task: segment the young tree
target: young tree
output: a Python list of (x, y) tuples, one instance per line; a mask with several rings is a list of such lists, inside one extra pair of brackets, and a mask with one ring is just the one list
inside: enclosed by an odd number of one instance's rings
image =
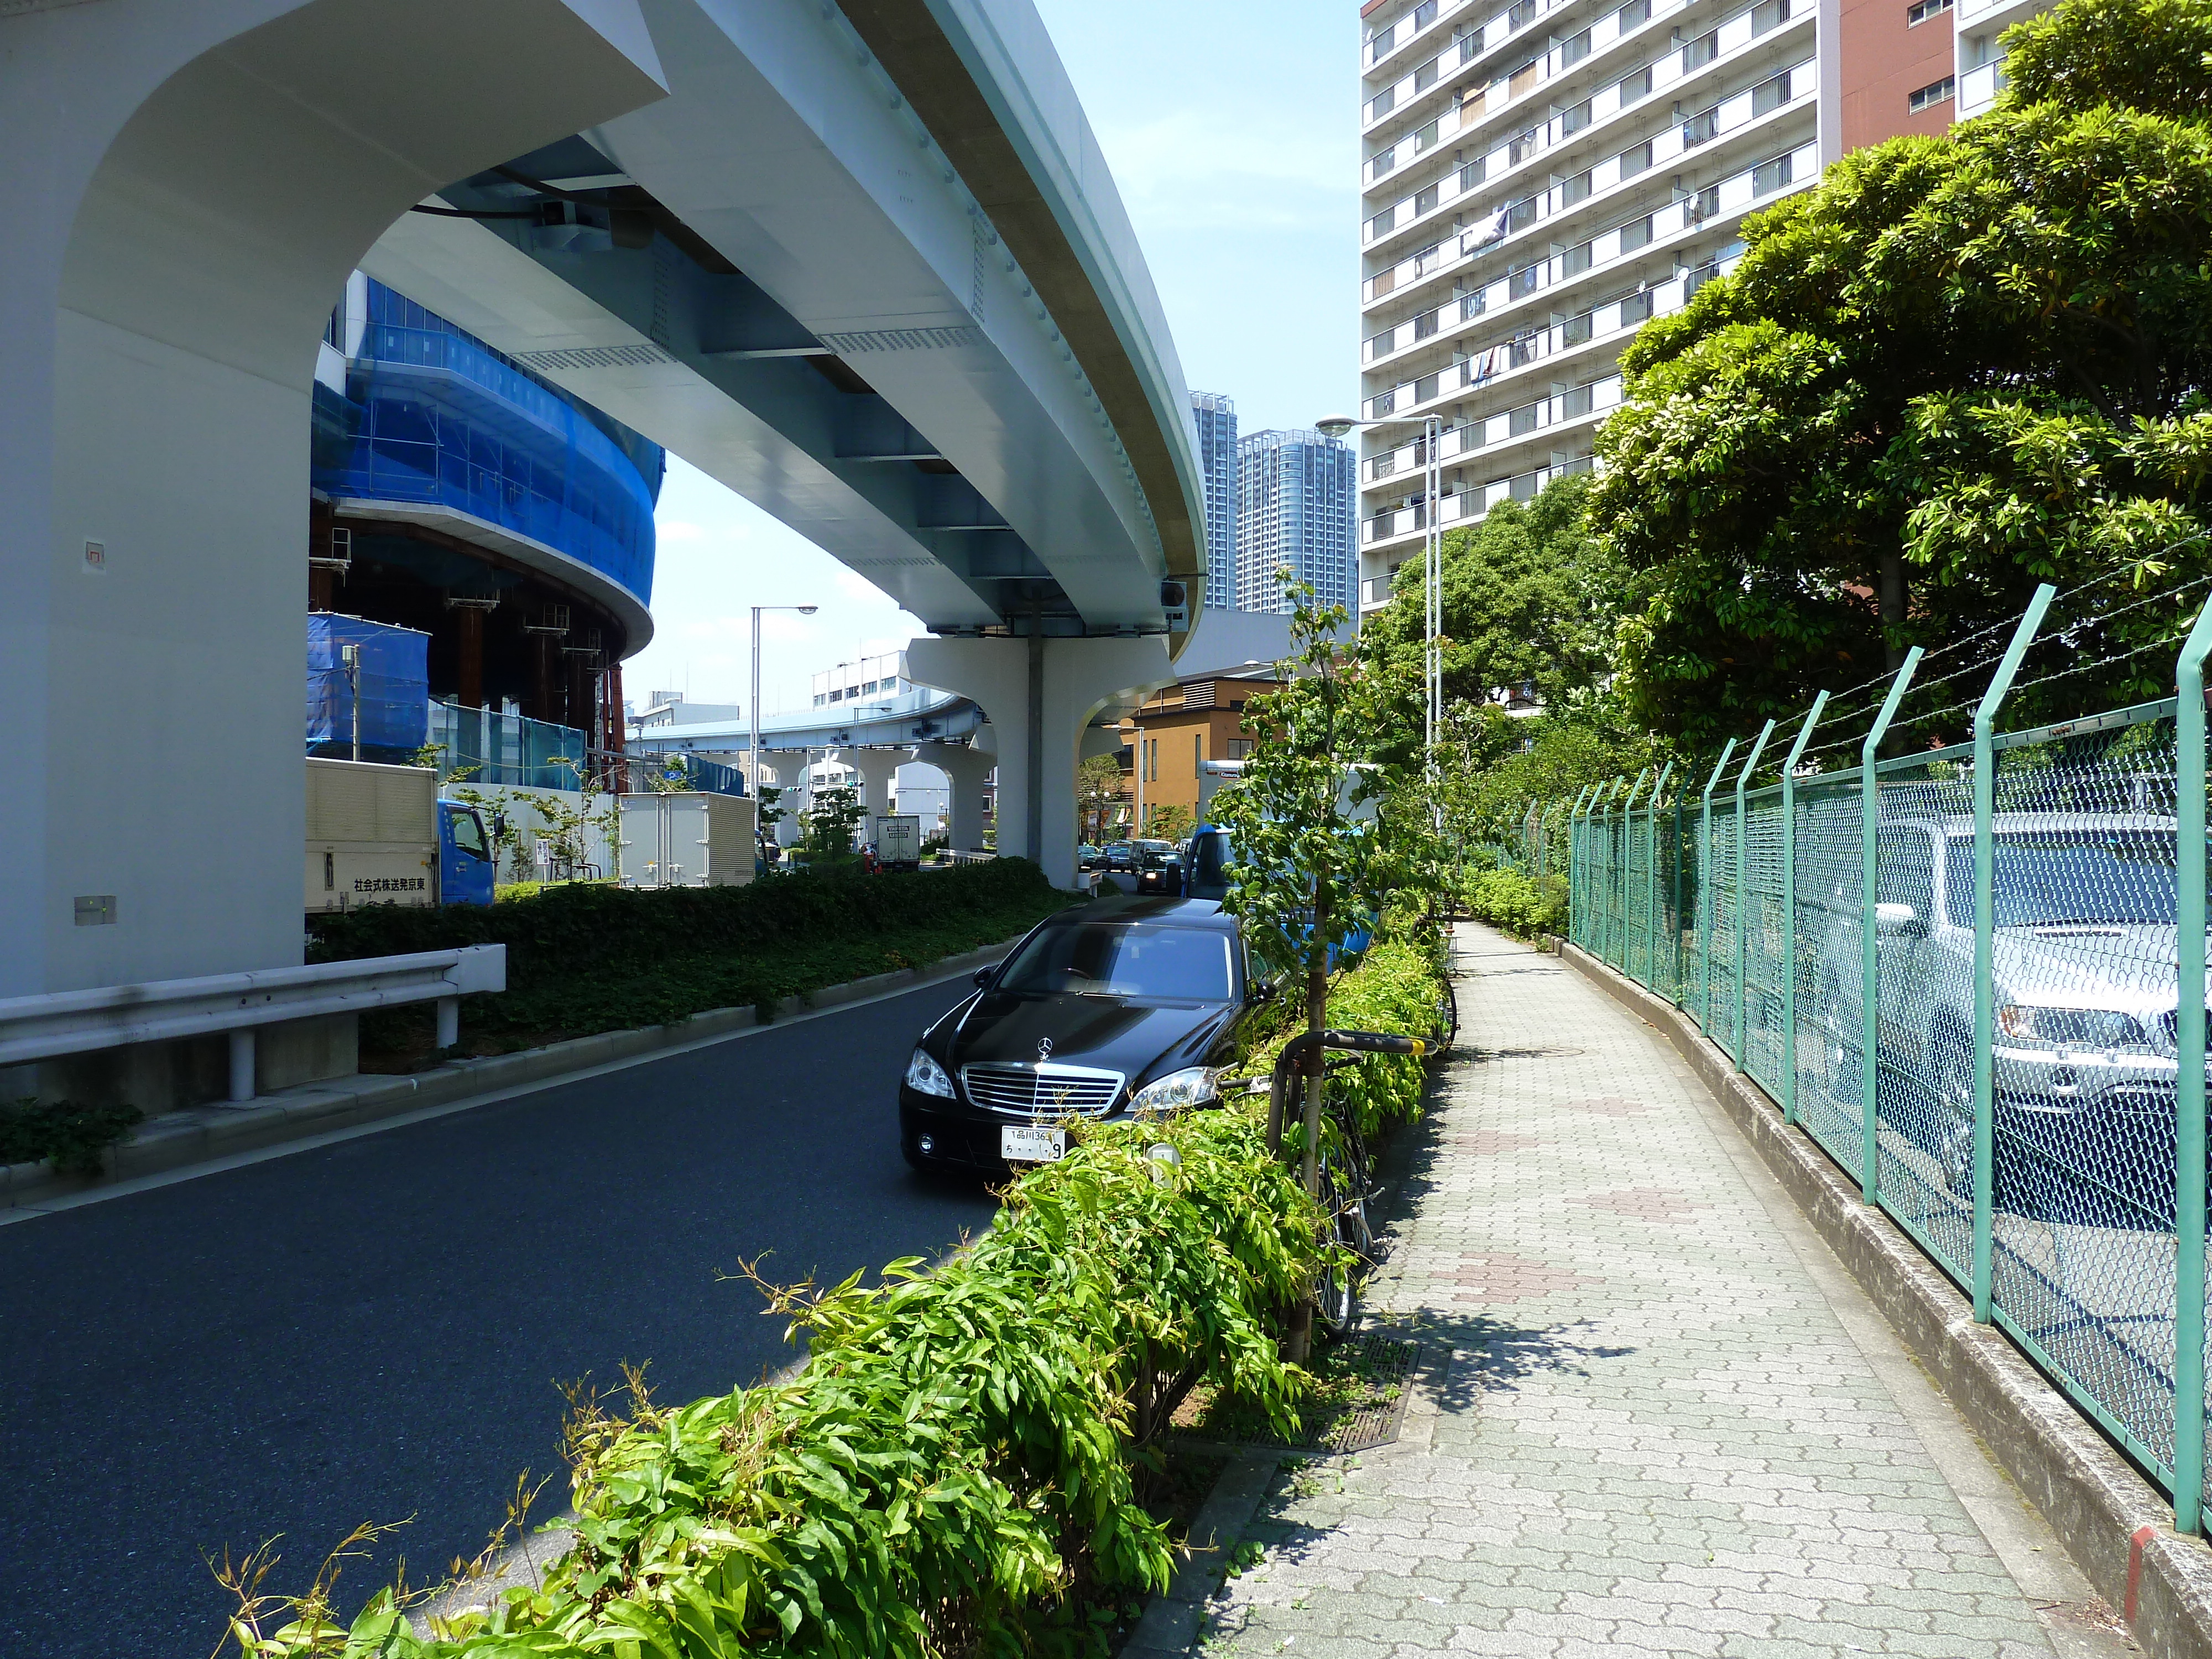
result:
[[(1627, 402), (1601, 429), (1594, 514), (1640, 582), (1639, 605), (1621, 635), (1627, 706), (1640, 722), (1707, 748), (1761, 717), (1802, 707), (1816, 687), (1861, 680), (1895, 666), (1909, 643), (1936, 644), (2015, 617), (2036, 581), (2067, 586), (2143, 561), (2161, 573), (2170, 548), (2212, 524), (2212, 0), (2069, 0), (2007, 33), (2008, 88), (1996, 110), (1938, 137), (1905, 137), (1844, 157), (1817, 185), (1746, 222), (1744, 256), (1732, 275), (1707, 283), (1682, 313), (1646, 325), (1622, 357)], [(2166, 632), (2173, 618), (2160, 611), (2072, 641), (2087, 658)], [(2064, 690), (2094, 702), (2127, 695), (2127, 684), (2084, 676)], [(2191, 570), (2207, 563), (2202, 539), (2181, 556)]]
[(1180, 802), (1147, 805), (1147, 825), (1141, 833), (1145, 837), (1180, 842), (1188, 838), (1196, 826), (1195, 814), (1191, 808)]
[(865, 815), (858, 791), (848, 786), (820, 789), (805, 814), (806, 849), (817, 860), (839, 860), (850, 855), (854, 850), (856, 832)]
[(1124, 796), (1120, 764), (1111, 754), (1087, 757), (1079, 765), (1076, 784), (1079, 838), (1085, 842), (1096, 845), (1105, 841)]

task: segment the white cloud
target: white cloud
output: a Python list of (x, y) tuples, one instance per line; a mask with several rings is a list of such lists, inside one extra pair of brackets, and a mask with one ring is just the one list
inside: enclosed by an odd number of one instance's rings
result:
[(680, 519), (656, 519), (656, 538), (662, 542), (692, 542), (704, 540), (708, 533), (701, 525)]

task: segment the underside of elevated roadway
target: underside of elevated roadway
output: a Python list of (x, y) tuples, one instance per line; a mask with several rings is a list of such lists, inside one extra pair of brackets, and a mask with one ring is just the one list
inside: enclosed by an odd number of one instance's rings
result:
[(14, 786), (0, 800), (0, 918), (22, 948), (0, 952), (0, 996), (281, 964), (299, 960), (300, 617), (305, 604), (307, 402), (322, 323), (348, 270), (362, 267), (757, 501), (918, 615), (934, 635), (911, 648), (913, 676), (976, 702), (997, 735), (1001, 845), (1073, 878), (1073, 777), (1084, 727), (1112, 703), (1168, 680), (1203, 586), (1202, 497), (1186, 391), (1150, 278), (1079, 106), (1029, 0), (208, 0), (190, 9), (115, 0), (14, 9), (0, 23), (0, 132), (21, 161), (0, 184), (15, 234), (0, 252), (0, 699), (15, 713), (0, 738)]

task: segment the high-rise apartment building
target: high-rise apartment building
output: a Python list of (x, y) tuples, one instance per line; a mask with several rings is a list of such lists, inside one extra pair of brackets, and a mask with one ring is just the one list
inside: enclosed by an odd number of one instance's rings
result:
[(1359, 571), (1362, 609), (1387, 602), (1395, 567), (1419, 548), (1426, 521), (1425, 431), (1437, 422), (1442, 526), (1471, 524), (1500, 500), (1530, 498), (1551, 478), (1589, 468), (1595, 427), (1620, 400), (1619, 350), (1644, 320), (1680, 308), (1700, 284), (1735, 264), (1742, 217), (1808, 184), (1843, 151), (1907, 131), (1936, 131), (1986, 106), (2003, 82), (1995, 39), (2003, 27), (2043, 8), (2040, 0), (1370, 0), (1363, 10), (1361, 416), (1386, 423), (1364, 433), (1359, 465)]
[(1287, 611), (1278, 572), (1287, 567), (1297, 580), (1312, 584), (1320, 604), (1353, 605), (1355, 577), (1354, 532), (1356, 458), (1346, 445), (1316, 432), (1267, 430), (1244, 436), (1237, 446), (1238, 495), (1235, 610), (1268, 612)]
[(1235, 609), (1238, 449), (1237, 417), (1233, 400), (1219, 394), (1194, 391), (1190, 395), (1194, 416), (1204, 485), (1208, 562), (1205, 605), (1207, 610)]

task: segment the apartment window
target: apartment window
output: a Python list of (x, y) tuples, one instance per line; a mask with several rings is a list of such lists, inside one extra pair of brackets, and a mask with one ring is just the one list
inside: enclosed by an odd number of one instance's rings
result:
[(1653, 151), (1651, 143), (1649, 140), (1621, 153), (1618, 158), (1619, 175), (1624, 179), (1634, 176), (1649, 168), (1652, 164)]
[(1436, 145), (1438, 138), (1438, 123), (1432, 120), (1419, 130), (1415, 136), (1415, 150), (1417, 155), (1425, 153)]
[(1686, 120), (1681, 126), (1681, 143), (1685, 149), (1692, 148), (1711, 141), (1717, 136), (1719, 109), (1717, 106)]
[(1388, 354), (1394, 349), (1395, 329), (1385, 331), (1370, 338), (1366, 343), (1366, 355), (1370, 362)]
[(825, 705), (826, 698), (823, 694), (814, 694), (812, 700), (813, 707), (822, 707)]
[(1379, 119), (1395, 106), (1395, 87), (1387, 87), (1376, 94), (1370, 104), (1370, 119)]
[(1762, 0), (1761, 3), (1754, 6), (1752, 15), (1753, 33), (1754, 36), (1764, 33), (1788, 20), (1791, 15), (1790, 0)]
[(1706, 283), (1718, 276), (1717, 263), (1709, 263), (1686, 272), (1684, 277), (1684, 298), (1686, 302)]
[(833, 689), (829, 694), (829, 700), (832, 702), (836, 702), (844, 700), (845, 693), (842, 689)]
[(1510, 75), (1507, 84), (1509, 95), (1517, 97), (1533, 88), (1538, 77), (1539, 60), (1532, 58)]
[(1560, 187), (1560, 205), (1563, 209), (1576, 204), (1585, 199), (1591, 194), (1593, 185), (1592, 173), (1586, 171), (1562, 182)]
[(1594, 331), (1594, 313), (1586, 313), (1568, 319), (1561, 326), (1562, 345), (1569, 347), (1586, 343), (1591, 338)]
[(1618, 95), (1620, 105), (1625, 107), (1650, 94), (1652, 88), (1652, 73), (1650, 66), (1647, 65), (1621, 80), (1618, 84)]
[(1623, 254), (1648, 245), (1653, 238), (1653, 221), (1649, 215), (1641, 219), (1626, 223), (1619, 228), (1619, 248)]
[(1623, 298), (1619, 306), (1620, 324), (1624, 327), (1633, 326), (1650, 319), (1654, 310), (1652, 295), (1648, 290)]
[(1518, 165), (1540, 148), (1537, 131), (1534, 128), (1526, 130), (1512, 137), (1507, 145), (1510, 165)]
[(1510, 271), (1508, 279), (1508, 299), (1519, 299), (1534, 293), (1539, 284), (1539, 278), (1541, 267), (1537, 264), (1530, 264)]
[(1389, 53), (1395, 45), (1396, 30), (1395, 24), (1377, 32), (1372, 38), (1370, 44), (1370, 63), (1378, 63)]
[(1561, 418), (1570, 419), (1586, 416), (1592, 412), (1593, 402), (1593, 388), (1589, 384), (1568, 390), (1561, 398)]
[(1953, 9), (1954, 0), (1917, 0), (1907, 8), (1908, 27), (1917, 26), (1933, 18), (1949, 12)]
[(1473, 161), (1463, 164), (1458, 171), (1458, 190), (1462, 194), (1470, 191), (1483, 182), (1486, 173), (1486, 158), (1479, 156)]
[(1526, 26), (1536, 14), (1536, 0), (1516, 0), (1507, 13), (1507, 22), (1510, 30), (1517, 30)]
[(1537, 214), (1538, 198), (1531, 196), (1512, 204), (1509, 222), (1509, 230), (1516, 231), (1533, 224)]
[(1753, 89), (1753, 113), (1754, 118), (1766, 113), (1788, 102), (1791, 96), (1791, 78), (1789, 71), (1785, 70), (1759, 83)]
[(1416, 380), (1414, 390), (1414, 400), (1416, 404), (1426, 402), (1435, 398), (1439, 391), (1439, 374), (1432, 374)]
[(1621, 7), (1617, 15), (1617, 27), (1620, 33), (1625, 34), (1632, 28), (1648, 21), (1650, 15), (1650, 0), (1631, 0), (1631, 3)]
[(1589, 270), (1592, 264), (1593, 248), (1589, 242), (1566, 250), (1560, 257), (1561, 274), (1563, 279), (1577, 276)]
[(1486, 290), (1478, 289), (1460, 296), (1459, 311), (1461, 321), (1468, 320), (1482, 313), (1486, 308)]
[(1559, 118), (1562, 136), (1570, 135), (1589, 125), (1592, 118), (1592, 104), (1586, 99), (1581, 103), (1562, 112)]
[(1681, 49), (1680, 58), (1681, 71), (1685, 76), (1715, 60), (1719, 52), (1717, 28), (1685, 44)]
[(1418, 315), (1414, 320), (1413, 336), (1416, 341), (1430, 337), (1438, 331), (1440, 325), (1440, 311), (1432, 311)]
[(1911, 93), (1908, 99), (1908, 114), (1917, 114), (1936, 105), (1948, 101), (1954, 96), (1954, 76), (1946, 76), (1941, 79)]
[(1559, 49), (1560, 67), (1564, 68), (1572, 64), (1589, 54), (1591, 48), (1591, 32), (1586, 28), (1562, 43)]
[(1432, 58), (1419, 67), (1414, 74), (1414, 90), (1417, 94), (1426, 89), (1436, 82), (1439, 75), (1439, 60)]
[(1765, 195), (1786, 185), (1792, 181), (1792, 157), (1786, 154), (1757, 166), (1753, 169), (1753, 184), (1754, 198)]
[(1530, 330), (1517, 336), (1511, 341), (1510, 361), (1513, 367), (1520, 367), (1533, 362), (1543, 355), (1544, 331)]
[(1426, 27), (1435, 21), (1438, 8), (1437, 0), (1424, 0), (1423, 3), (1418, 6), (1413, 15), (1413, 27), (1417, 32)]
[(1393, 170), (1395, 165), (1395, 146), (1379, 151), (1372, 159), (1370, 170), (1371, 178), (1379, 179)]
[[(1255, 740), (1250, 738), (1233, 738), (1227, 740), (1228, 754), (1226, 757), (1233, 762), (1249, 758), (1254, 750)], [(1382, 592), (1370, 597), (1388, 598), (1389, 578), (1379, 579)]]
[(1696, 193), (1690, 205), (1690, 216), (1692, 223), (1699, 223), (1718, 213), (1720, 204), (1720, 190), (1717, 185), (1707, 186)]
[(1381, 237), (1388, 234), (1394, 228), (1395, 221), (1395, 207), (1392, 206), (1376, 215), (1370, 222), (1370, 239)]
[(1431, 185), (1418, 191), (1413, 199), (1413, 213), (1417, 217), (1431, 211), (1436, 207), (1438, 198), (1438, 185)]
[(1514, 436), (1525, 435), (1537, 429), (1540, 406), (1531, 403), (1511, 410), (1509, 416), (1509, 434)]

